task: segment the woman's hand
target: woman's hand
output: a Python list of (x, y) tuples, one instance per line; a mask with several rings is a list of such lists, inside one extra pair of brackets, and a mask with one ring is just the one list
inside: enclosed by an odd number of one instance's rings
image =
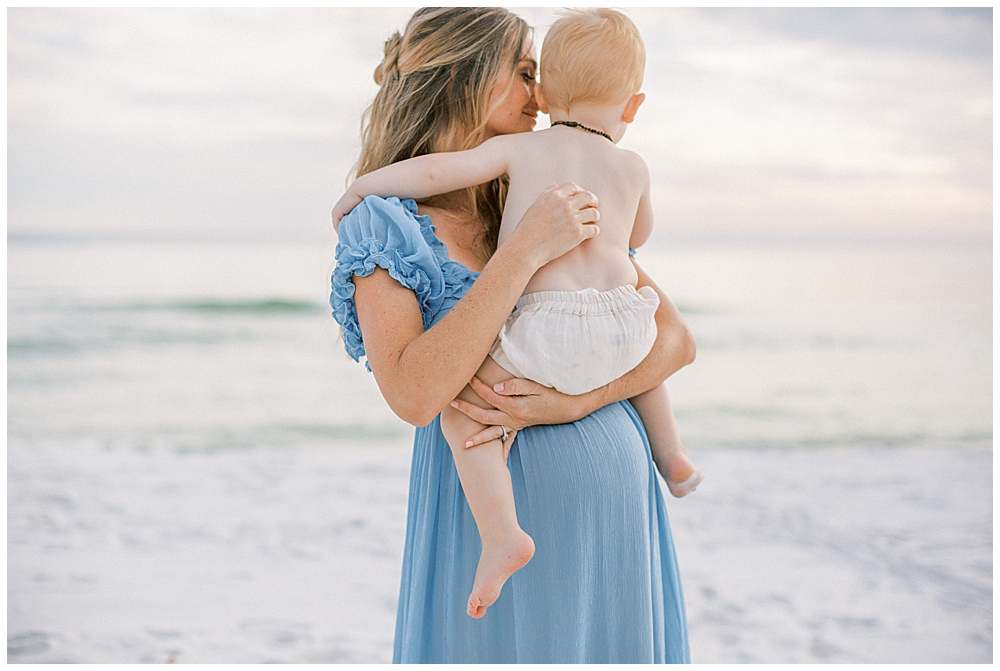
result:
[[(470, 289), (438, 323), (425, 331), (416, 295), (380, 268), (366, 277), (354, 276), (354, 298), (368, 362), (387, 402), (398, 416), (417, 427), (427, 425), (461, 392), (482, 363), (528, 282), (540, 267), (598, 233), (597, 197), (571, 183), (548, 188), (528, 210), (511, 236), (497, 250)], [(539, 387), (515, 405), (525, 407), (525, 424), (573, 421), (587, 413), (540, 413), (535, 409), (560, 406), (552, 392)], [(509, 408), (518, 417), (518, 407)]]
[[(450, 405), (487, 427), (469, 439), (473, 442), (465, 447), (472, 447), (502, 437), (504, 431), (502, 427), (506, 427), (509, 434), (525, 427), (542, 424), (557, 424), (575, 421), (585, 416), (595, 409), (586, 396), (570, 396), (530, 380), (517, 378), (510, 379), (491, 388), (474, 376), (469, 384), (475, 392), (496, 409), (485, 409), (457, 398)], [(513, 440), (509, 437), (504, 449), (509, 450), (509, 445)]]
[(507, 439), (502, 441), (502, 452), (503, 460), (506, 462), (518, 431), (508, 427), (498, 426), (490, 426), (466, 440), (465, 448), (469, 449), (491, 441), (503, 438), (505, 427), (507, 430)]
[[(597, 198), (573, 184), (547, 189), (525, 214), (515, 232), (500, 246), (469, 290), (441, 320), (425, 331), (420, 308), (414, 292), (400, 284), (382, 267), (368, 275), (352, 277), (355, 288), (354, 300), (368, 362), (387, 403), (400, 418), (418, 427), (428, 424), (461, 392), (482, 363), (528, 282), (541, 266), (597, 233)], [(588, 413), (564, 408), (577, 407), (579, 402), (566, 403), (568, 398), (536, 385), (524, 398), (512, 398), (513, 405), (494, 404), (509, 409), (514, 424), (553, 423), (572, 421)], [(590, 402), (589, 411), (601, 407)]]
[(502, 246), (514, 245), (520, 253), (532, 259), (538, 268), (569, 251), (584, 241), (599, 234), (597, 223), (599, 219), (597, 196), (573, 183), (568, 183), (561, 185), (553, 184), (528, 208), (508, 240)]

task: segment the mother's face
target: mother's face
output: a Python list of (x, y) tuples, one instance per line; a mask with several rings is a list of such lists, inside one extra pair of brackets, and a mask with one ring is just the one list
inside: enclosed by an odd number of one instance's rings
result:
[(499, 103), (487, 121), (486, 128), (486, 140), (493, 136), (530, 131), (534, 128), (538, 107), (535, 95), (535, 80), (537, 72), (537, 64), (533, 46), (528, 43), (516, 68), (514, 82), (508, 94), (509, 73), (502, 73), (494, 84), (489, 103), (490, 108)]

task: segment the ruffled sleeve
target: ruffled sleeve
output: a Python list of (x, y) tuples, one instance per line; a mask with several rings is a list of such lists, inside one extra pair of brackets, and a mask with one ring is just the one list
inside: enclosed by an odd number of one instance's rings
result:
[(334, 318), (343, 328), (343, 340), (348, 354), (357, 362), (365, 351), (354, 299), (355, 287), (352, 281), (353, 275), (368, 276), (378, 267), (386, 269), (392, 278), (415, 293), (422, 314), (424, 329), (429, 328), (445, 297), (441, 250), (434, 250), (428, 240), (428, 235), (434, 240), (429, 218), (416, 215), (417, 207), (415, 201), (369, 196), (341, 221), (335, 254), (336, 265), (331, 278), (332, 290), (330, 301)]

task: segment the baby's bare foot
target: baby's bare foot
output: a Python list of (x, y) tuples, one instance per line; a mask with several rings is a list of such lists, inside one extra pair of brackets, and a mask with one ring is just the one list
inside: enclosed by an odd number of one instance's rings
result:
[(704, 476), (700, 470), (695, 467), (685, 453), (680, 453), (671, 456), (667, 462), (665, 478), (668, 488), (673, 496), (680, 498), (694, 492), (699, 484), (704, 480)]
[(484, 543), (475, 578), (474, 585), (468, 603), (467, 611), (470, 616), (477, 619), (482, 618), (488, 608), (496, 601), (506, 580), (515, 572), (524, 566), (532, 557), (535, 549), (533, 539), (521, 529), (517, 529), (516, 533), (498, 543)]

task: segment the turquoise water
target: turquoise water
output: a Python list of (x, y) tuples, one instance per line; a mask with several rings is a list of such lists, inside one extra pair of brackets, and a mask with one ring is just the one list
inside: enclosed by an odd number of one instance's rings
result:
[[(249, 446), (407, 441), (411, 429), (390, 412), (370, 375), (345, 355), (326, 303), (332, 246), (287, 243), (207, 244), (23, 241), (8, 243), (8, 438), (15, 441), (203, 449)], [(992, 252), (989, 246), (951, 243), (754, 242), (718, 240), (660, 243), (640, 251), (639, 261), (680, 306), (699, 343), (698, 360), (669, 381), (682, 436), (689, 447), (859, 445), (979, 445), (992, 443)]]

